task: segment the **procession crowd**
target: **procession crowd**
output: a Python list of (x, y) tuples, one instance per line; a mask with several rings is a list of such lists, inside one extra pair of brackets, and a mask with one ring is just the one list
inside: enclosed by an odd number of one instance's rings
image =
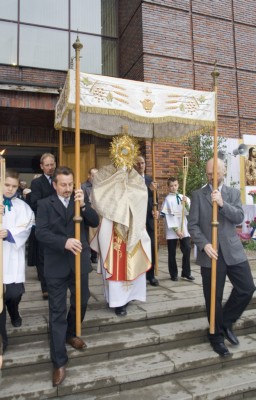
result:
[[(80, 253), (81, 275), (81, 301), (80, 320), (84, 320), (90, 295), (89, 286), (89, 274), (92, 269), (91, 263), (97, 263), (97, 270), (102, 276), (106, 302), (118, 317), (126, 317), (128, 304), (133, 300), (146, 301), (146, 282), (155, 288), (160, 284), (155, 275), (155, 221), (164, 218), (168, 257), (168, 270), (172, 281), (177, 282), (180, 278), (194, 281), (190, 267), (191, 238), (197, 249), (197, 263), (201, 268), (202, 283), (208, 321), (210, 320), (211, 286), (211, 272), (212, 260), (217, 260), (215, 322), (214, 333), (207, 334), (212, 348), (219, 356), (229, 356), (230, 352), (225, 344), (225, 339), (235, 346), (240, 344), (231, 327), (241, 315), (251, 300), (255, 288), (249, 264), (235, 227), (243, 222), (244, 217), (239, 190), (224, 185), (225, 167), (223, 160), (217, 162), (218, 189), (213, 190), (213, 159), (208, 160), (206, 167), (207, 184), (193, 192), (191, 199), (179, 192), (179, 183), (176, 177), (168, 177), (168, 192), (162, 204), (158, 207), (157, 184), (151, 177), (145, 174), (145, 158), (136, 155), (133, 168), (118, 167), (113, 163), (100, 169), (90, 168), (87, 181), (78, 188), (74, 188), (74, 173), (68, 166), (56, 167), (55, 156), (47, 152), (41, 156), (40, 163), (42, 174), (33, 178), (30, 189), (21, 181), (17, 172), (7, 169), (3, 190), (3, 202), (0, 206), (2, 221), (0, 237), (3, 241), (3, 267), (4, 305), (0, 317), (0, 329), (3, 353), (8, 349), (8, 338), (6, 326), (7, 311), (13, 327), (18, 328), (22, 325), (22, 317), (19, 311), (19, 304), (25, 291), (25, 264), (36, 266), (42, 292), (42, 298), (49, 303), (49, 323), (50, 353), (53, 366), (52, 386), (60, 385), (65, 380), (68, 357), (66, 343), (83, 352), (87, 346), (84, 340), (76, 335), (76, 322), (75, 263), (76, 255)], [(218, 215), (218, 228), (217, 249), (212, 246), (212, 214), (213, 202), (217, 203)], [(77, 239), (75, 233), (75, 203), (79, 203), (80, 215), (79, 221), (81, 236)], [(226, 276), (233, 286), (228, 301), (222, 304)], [(181, 273), (179, 274), (176, 258), (176, 251), (178, 244), (182, 253)], [(70, 295), (70, 304), (67, 310), (67, 293), (69, 289)], [(124, 289), (123, 282), (130, 282)]]

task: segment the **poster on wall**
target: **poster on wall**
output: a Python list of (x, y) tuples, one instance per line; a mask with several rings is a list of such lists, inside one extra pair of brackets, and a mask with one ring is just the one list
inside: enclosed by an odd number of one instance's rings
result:
[(249, 205), (252, 204), (256, 204), (256, 135), (243, 135), (243, 139), (245, 147), (244, 162), (244, 169), (243, 173), (244, 173), (245, 194), (246, 200), (245, 198), (245, 203)]
[(244, 162), (245, 164), (245, 185), (248, 186), (256, 186), (256, 145), (254, 146), (248, 145), (247, 143), (246, 147), (247, 146), (248, 153), (246, 157)]

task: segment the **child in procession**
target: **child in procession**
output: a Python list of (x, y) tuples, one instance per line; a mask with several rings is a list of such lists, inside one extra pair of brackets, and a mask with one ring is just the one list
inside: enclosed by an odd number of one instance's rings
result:
[(3, 346), (3, 352), (6, 348), (8, 343), (6, 329), (6, 312), (5, 305), (10, 316), (11, 322), (14, 327), (20, 327), (22, 324), (22, 319), (19, 312), (19, 306), (22, 296), (25, 291), (24, 285), (25, 279), (25, 244), (29, 236), (32, 227), (35, 223), (34, 213), (27, 203), (17, 197), (17, 192), (19, 185), (19, 174), (15, 171), (6, 169), (6, 174), (5, 181), (3, 185), (3, 204), (0, 205), (0, 213), (2, 216), (2, 226), (0, 229), (0, 237), (3, 241), (3, 282), (5, 290), (4, 295), (4, 308), (1, 314), (1, 331)]
[(170, 177), (168, 180), (169, 193), (164, 200), (162, 207), (161, 214), (165, 219), (165, 225), (168, 253), (168, 267), (171, 279), (174, 281), (178, 281), (178, 269), (176, 259), (176, 254), (177, 242), (179, 241), (181, 251), (183, 255), (182, 258), (182, 270), (181, 277), (190, 281), (196, 279), (191, 275), (190, 262), (190, 251), (191, 253), (190, 236), (187, 227), (187, 220), (186, 216), (189, 212), (190, 201), (188, 197), (184, 196), (178, 192), (179, 184), (176, 177)]

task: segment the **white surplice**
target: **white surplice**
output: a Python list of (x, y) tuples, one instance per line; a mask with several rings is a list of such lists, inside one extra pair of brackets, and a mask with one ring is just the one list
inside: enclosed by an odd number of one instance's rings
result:
[[(173, 229), (173, 228), (177, 228), (181, 229), (182, 213), (182, 207), (183, 209), (182, 203), (183, 195), (178, 193), (179, 201), (179, 205), (178, 203), (176, 193), (169, 193), (166, 197), (162, 205), (161, 214), (165, 216), (165, 222), (166, 238), (167, 240), (172, 239), (177, 239), (178, 237)], [(187, 224), (187, 219), (186, 217), (189, 212), (185, 207), (184, 214), (183, 229), (184, 237), (189, 237), (190, 235), (188, 231)], [(190, 207), (190, 200), (187, 196), (187, 202)]]
[(3, 216), (3, 221), (2, 225), (3, 229), (8, 229), (14, 239), (14, 243), (11, 243), (7, 240), (3, 240), (3, 283), (5, 284), (25, 282), (25, 244), (29, 236), (32, 227), (35, 223), (35, 219), (34, 214), (30, 206), (23, 201), (17, 198), (11, 199), (12, 205), (10, 212), (7, 206), (5, 206), (5, 212)]

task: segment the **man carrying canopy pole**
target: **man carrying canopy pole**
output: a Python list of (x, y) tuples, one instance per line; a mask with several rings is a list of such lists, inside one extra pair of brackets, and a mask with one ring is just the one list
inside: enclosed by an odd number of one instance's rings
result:
[[(82, 188), (76, 189), (73, 194), (74, 181), (73, 172), (69, 167), (63, 166), (56, 169), (53, 178), (55, 193), (44, 199), (39, 200), (36, 219), (36, 237), (44, 246), (45, 267), (44, 271), (49, 297), (49, 325), (51, 358), (53, 365), (53, 387), (61, 384), (65, 378), (65, 371), (68, 358), (66, 347), (66, 342), (78, 351), (87, 348), (85, 343), (76, 333), (77, 313), (81, 323), (84, 318), (90, 294), (88, 284), (89, 274), (91, 270), (90, 255), (90, 249), (87, 237), (88, 228), (97, 226), (100, 221), (96, 213), (92, 208), (89, 201), (85, 199)], [(76, 268), (76, 258), (78, 253), (80, 255), (81, 265), (80, 285), (81, 301), (79, 311), (77, 307), (75, 294)], [(75, 236), (75, 225), (73, 217), (76, 203), (78, 204), (81, 220), (81, 237), (79, 241)], [(68, 288), (70, 292), (70, 306), (67, 313), (67, 292)]]
[[(232, 330), (232, 326), (239, 318), (251, 300), (255, 288), (249, 264), (241, 242), (236, 232), (236, 225), (241, 224), (244, 218), (244, 215), (240, 198), (240, 190), (228, 187), (223, 182), (226, 171), (224, 161), (217, 159), (217, 189), (213, 189), (214, 159), (209, 159), (206, 165), (206, 172), (208, 184), (192, 193), (191, 206), (188, 221), (188, 228), (191, 236), (198, 249), (196, 263), (201, 266), (201, 271), (206, 308), (208, 319), (210, 322), (210, 316), (212, 272), (212, 260), (216, 261), (216, 291), (214, 327), (214, 331), (210, 331), (208, 336), (213, 350), (221, 356), (227, 356), (231, 354), (224, 343), (224, 338), (233, 345), (238, 345), (239, 342)], [(212, 243), (211, 215), (212, 216), (213, 203), (216, 203), (219, 221), (217, 241), (215, 249)], [(222, 306), (222, 300), (226, 277), (228, 277), (233, 287), (230, 295), (224, 306)]]

